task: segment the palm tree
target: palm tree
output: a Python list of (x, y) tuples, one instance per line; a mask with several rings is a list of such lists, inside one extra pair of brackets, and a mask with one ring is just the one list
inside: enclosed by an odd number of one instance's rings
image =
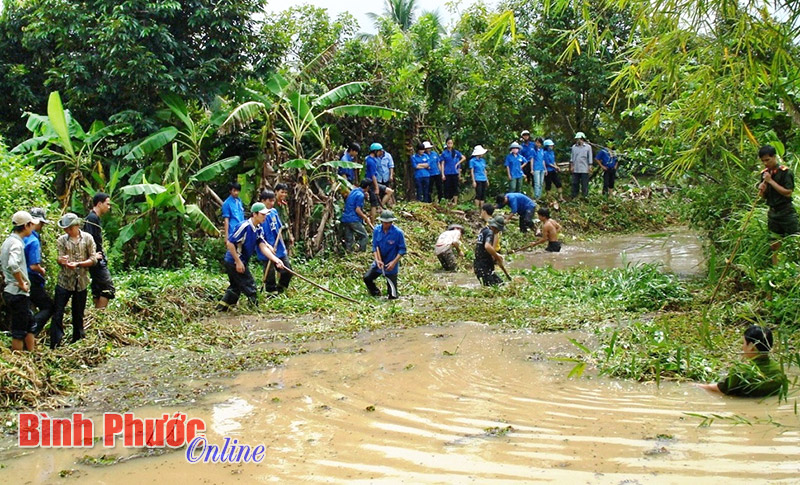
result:
[(380, 29), (381, 18), (387, 19), (398, 25), (403, 32), (407, 31), (413, 24), (415, 15), (414, 13), (418, 6), (416, 0), (385, 0), (384, 14), (381, 16), (371, 12), (366, 14), (374, 22), (377, 29)]

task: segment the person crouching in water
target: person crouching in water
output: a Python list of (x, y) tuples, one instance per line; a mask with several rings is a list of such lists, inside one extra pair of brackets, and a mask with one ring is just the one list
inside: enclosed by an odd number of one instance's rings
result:
[(502, 283), (502, 279), (494, 273), (494, 268), (496, 263), (502, 265), (503, 261), (502, 256), (495, 250), (494, 243), (495, 236), (504, 230), (504, 220), (501, 216), (497, 216), (489, 221), (488, 225), (482, 229), (478, 236), (475, 251), (475, 258), (473, 264), (475, 275), (484, 286), (495, 286)]
[(561, 248), (561, 244), (558, 240), (558, 235), (561, 230), (561, 225), (550, 217), (549, 208), (540, 208), (537, 212), (538, 219), (543, 223), (541, 239), (532, 244), (531, 247), (547, 242), (546, 252), (560, 252)]
[(766, 397), (780, 394), (781, 390), (785, 391), (788, 387), (788, 381), (786, 376), (778, 363), (770, 359), (769, 353), (773, 345), (773, 337), (770, 329), (751, 324), (745, 331), (743, 338), (742, 353), (747, 361), (744, 365), (740, 365), (731, 370), (726, 378), (717, 383), (705, 384), (699, 384), (698, 387), (711, 391), (729, 395), (745, 397)]
[(217, 310), (226, 311), (237, 303), (241, 294), (244, 293), (253, 305), (257, 305), (257, 288), (253, 277), (248, 267), (248, 263), (251, 256), (258, 251), (265, 255), (279, 270), (285, 268), (282, 260), (277, 257), (267, 243), (264, 236), (262, 225), (270, 212), (264, 204), (259, 202), (251, 207), (251, 217), (240, 223), (226, 241), (227, 251), (224, 258), (224, 263), (229, 280), (229, 286), (217, 306)]
[(454, 224), (448, 227), (446, 231), (440, 234), (435, 245), (435, 253), (445, 271), (456, 271), (457, 265), (456, 254), (463, 256), (460, 245), (460, 241), (464, 230), (462, 226)]

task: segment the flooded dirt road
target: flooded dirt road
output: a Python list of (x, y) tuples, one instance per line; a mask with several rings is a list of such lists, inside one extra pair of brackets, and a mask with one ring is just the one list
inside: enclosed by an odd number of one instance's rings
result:
[[(265, 371), (241, 374), (224, 393), (208, 397), (189, 408), (136, 409), (137, 417), (179, 411), (207, 420), (209, 442), (222, 444), (224, 437), (236, 438), (241, 443), (266, 445), (266, 457), (261, 464), (188, 464), (183, 450), (104, 467), (75, 464), (83, 455), (130, 454), (131, 450), (104, 450), (100, 444), (86, 450), (11, 450), (0, 456), (4, 478), (11, 483), (270, 483), (512, 483), (552, 482), (567, 483), (743, 483), (796, 483), (800, 474), (800, 445), (797, 416), (790, 405), (779, 405), (776, 398), (764, 401), (729, 398), (710, 394), (687, 384), (651, 385), (597, 378), (566, 379), (572, 364), (547, 359), (576, 352), (568, 338), (589, 339), (581, 333), (537, 334), (522, 332), (496, 332), (482, 325), (467, 324), (365, 333), (354, 339), (325, 342), (307, 354), (290, 357), (285, 365)], [(735, 425), (718, 418), (710, 427), (699, 427), (701, 419), (687, 413), (746, 418), (752, 425)], [(768, 416), (784, 427), (765, 423)]]
[(703, 275), (705, 271), (705, 261), (702, 238), (696, 233), (681, 227), (666, 229), (658, 233), (622, 235), (603, 237), (588, 241), (570, 242), (565, 240), (561, 253), (548, 253), (540, 249), (535, 252), (520, 252), (510, 260), (509, 267), (521, 269), (533, 266), (540, 267), (549, 265), (558, 270), (579, 266), (594, 267), (605, 269), (623, 267), (627, 264), (654, 263), (663, 265), (663, 271), (675, 273), (680, 276), (696, 276)]

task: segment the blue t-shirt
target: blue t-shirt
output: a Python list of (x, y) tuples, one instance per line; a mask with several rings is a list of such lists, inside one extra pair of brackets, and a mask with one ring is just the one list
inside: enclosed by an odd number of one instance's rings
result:
[(374, 175), (377, 180), (378, 172), (378, 167), (379, 161), (377, 158), (370, 155), (365, 160), (365, 174), (364, 178), (372, 181)]
[(411, 156), (411, 163), (415, 170), (415, 178), (424, 178), (430, 176), (430, 172), (428, 168), (417, 168), (419, 164), (428, 163), (428, 158), (427, 154), (420, 155), (416, 153)]
[(345, 202), (343, 213), (340, 219), (341, 223), (347, 223), (358, 222), (362, 220), (356, 212), (356, 208), (361, 208), (362, 213), (364, 209), (365, 193), (359, 186), (350, 192)]
[(521, 148), (519, 153), (524, 157), (526, 161), (530, 161), (533, 156), (533, 151), (535, 148), (535, 143), (531, 140), (521, 143), (522, 148)]
[(522, 164), (526, 163), (526, 159), (519, 154), (515, 155), (512, 153), (510, 153), (506, 156), (504, 165), (510, 168), (510, 175), (512, 179), (522, 178), (524, 175), (522, 169)]
[[(355, 173), (355, 169), (351, 168), (339, 168), (337, 172), (340, 176), (341, 175), (346, 178), (351, 184), (355, 184), (356, 180), (355, 179), (356, 174)], [(346, 151), (341, 158), (341, 161), (354, 162), (353, 158), (349, 155), (350, 154)]]
[(30, 265), (40, 264), (42, 263), (41, 256), (41, 246), (40, 235), (34, 230), (30, 235), (24, 238), (24, 251), (26, 262), (28, 266), (27, 271), (31, 284), (37, 284), (44, 287), (45, 282), (44, 278), (40, 273), (30, 269)]
[[(287, 256), (287, 251), (282, 237), (276, 247), (276, 243), (282, 227), (282, 223), (277, 209), (273, 208), (270, 211), (265, 220), (261, 226), (264, 237), (267, 243), (274, 248), (276, 257), (281, 258)], [(257, 258), (261, 261), (266, 261), (269, 259), (259, 251), (256, 251)]]
[[(254, 227), (250, 219), (240, 223), (229, 237), (228, 240), (235, 245), (237, 253), (244, 264), (247, 264), (251, 256), (258, 251), (258, 245), (262, 242), (266, 242), (262, 227)], [(229, 263), (236, 263), (229, 250), (225, 255), (224, 260)]]
[(233, 232), (245, 219), (244, 208), (241, 199), (232, 195), (229, 195), (224, 202), (222, 206), (222, 218), (229, 218), (228, 235), (229, 237)]
[(532, 151), (533, 165), (533, 171), (545, 171), (544, 154), (544, 149), (540, 148), (534, 147)]
[(440, 172), (439, 165), (440, 157), (438, 153), (432, 150), (427, 154), (430, 166), (429, 171), (431, 176), (441, 175), (441, 170)]
[(599, 160), (602, 165), (607, 168), (615, 168), (617, 163), (617, 156), (611, 157), (607, 150), (601, 149), (596, 155), (595, 159)]
[[(379, 250), (381, 256), (381, 260), (386, 264), (390, 262), (396, 258), (398, 254), (402, 255), (406, 254), (406, 246), (403, 231), (393, 224), (386, 233), (384, 232), (382, 224), (377, 224), (373, 232), (373, 252)], [(399, 269), (399, 260), (392, 270), (385, 269), (385, 274), (390, 275), (397, 274)], [(377, 266), (374, 261), (372, 267)]]
[(520, 193), (507, 193), (506, 196), (508, 199), (508, 206), (512, 213), (520, 214), (521, 215), (536, 208), (535, 202), (525, 195)]
[(453, 151), (445, 149), (441, 155), (441, 158), (444, 162), (444, 175), (455, 175), (459, 174), (459, 170), (456, 166), (457, 163), (460, 162), (463, 156), (462, 153), (454, 149)]
[(474, 157), (469, 160), (469, 166), (474, 172), (474, 180), (477, 182), (488, 181), (486, 173), (486, 161), (484, 158)]
[(393, 157), (387, 152), (385, 150), (383, 157), (379, 160), (377, 172), (378, 174), (378, 182), (384, 184), (390, 182), (391, 171), (394, 167)]
[(553, 149), (544, 148), (543, 158), (546, 168), (547, 172), (555, 172), (556, 168), (555, 155)]

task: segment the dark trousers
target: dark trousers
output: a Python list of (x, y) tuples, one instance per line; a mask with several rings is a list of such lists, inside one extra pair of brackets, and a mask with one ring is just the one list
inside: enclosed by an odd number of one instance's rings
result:
[(447, 175), (444, 184), (445, 198), (451, 199), (459, 194), (459, 174), (453, 174), (451, 175)]
[(52, 315), (54, 310), (54, 302), (47, 292), (44, 285), (34, 284), (31, 285), (30, 296), (30, 301), (32, 306), (37, 308), (38, 312), (34, 316), (34, 334), (38, 334), (44, 327)]
[[(277, 270), (280, 275), (276, 285), (276, 269), (275, 265), (268, 262), (268, 269), (266, 277), (265, 288), (266, 292), (276, 292), (281, 293), (287, 289), (291, 280), (293, 275), (286, 269), (279, 269)], [(291, 267), (288, 256), (280, 258), (286, 268), (291, 269)]]
[(72, 300), (71, 310), (73, 334), (72, 339), (73, 343), (85, 336), (84, 329), (84, 316), (87, 298), (87, 290), (77, 291), (71, 291), (57, 285), (55, 291), (55, 300), (54, 309), (50, 331), (50, 345), (51, 349), (56, 347), (64, 337), (63, 318), (67, 303)]
[(588, 191), (589, 173), (573, 173), (571, 183), (572, 197), (577, 197), (580, 187), (580, 191), (584, 197), (588, 197)]
[(610, 189), (614, 189), (615, 185), (616, 175), (616, 168), (609, 168), (603, 172), (603, 185), (602, 194), (608, 194)]
[(444, 197), (443, 183), (441, 174), (430, 176), (429, 189), (429, 195), (428, 200), (431, 201), (434, 188), (436, 189), (436, 198), (437, 202)]
[(344, 232), (345, 247), (348, 252), (352, 251), (356, 244), (358, 252), (365, 252), (368, 240), (368, 236), (363, 223), (360, 221), (356, 222), (352, 222), (342, 223), (342, 227)]
[(519, 226), (521, 233), (526, 233), (528, 229), (532, 229), (534, 226), (533, 220), (533, 216), (534, 210), (533, 209), (526, 211), (520, 215)]
[(503, 281), (494, 271), (494, 263), (479, 262), (477, 260), (473, 265), (475, 274), (483, 286), (495, 286), (500, 285)]
[(257, 288), (248, 264), (245, 264), (245, 270), (243, 274), (236, 271), (236, 264), (225, 261), (224, 263), (229, 280), (229, 285), (219, 305), (223, 309), (236, 305), (243, 292), (252, 304), (257, 304)]
[(3, 299), (6, 305), (6, 309), (11, 321), (11, 331), (12, 339), (24, 340), (29, 333), (34, 333), (34, 329), (32, 315), (30, 309), (30, 299), (28, 295), (20, 294), (13, 294), (3, 291)]
[(555, 187), (561, 189), (562, 185), (560, 178), (559, 172), (555, 171), (548, 171), (545, 175), (545, 191), (549, 191), (552, 185), (555, 185)]
[(419, 178), (415, 178), (416, 197), (418, 201), (423, 202), (430, 202), (430, 177), (421, 177)]
[[(378, 277), (383, 276), (383, 272), (375, 265), (372, 265), (364, 276), (363, 280), (371, 296), (379, 296), (381, 295), (380, 291), (375, 283), (375, 281)], [(387, 292), (389, 299), (394, 299), (398, 297), (397, 288), (397, 273), (393, 274), (386, 274), (387, 282)]]

